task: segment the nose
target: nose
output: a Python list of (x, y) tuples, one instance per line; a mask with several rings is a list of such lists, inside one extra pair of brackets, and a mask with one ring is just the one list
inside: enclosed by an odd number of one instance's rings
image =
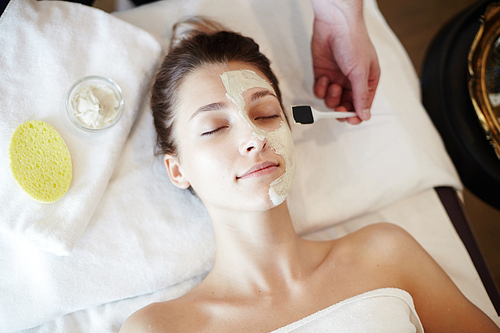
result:
[(242, 140), (240, 141), (239, 150), (242, 155), (256, 154), (264, 150), (267, 145), (267, 138), (259, 139), (251, 129), (243, 131), (245, 132), (242, 136)]
[(261, 152), (265, 148), (267, 144), (265, 139), (263, 140), (257, 139), (259, 138), (255, 138), (249, 141), (240, 148), (240, 153), (241, 151), (242, 155), (255, 154)]

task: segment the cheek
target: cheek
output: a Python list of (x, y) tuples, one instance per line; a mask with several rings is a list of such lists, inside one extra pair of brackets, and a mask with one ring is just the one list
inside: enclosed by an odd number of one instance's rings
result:
[(194, 145), (191, 147), (186, 147), (188, 151), (186, 152), (184, 162), (184, 171), (188, 180), (198, 193), (202, 193), (209, 192), (215, 189), (218, 189), (232, 177), (231, 168), (232, 162), (228, 152), (230, 150), (217, 146), (212, 146)]
[(276, 130), (271, 132), (267, 132), (266, 136), (268, 140), (270, 145), (276, 153), (280, 155), (284, 158), (287, 165), (286, 167), (292, 166), (288, 164), (294, 164), (294, 144), (290, 129), (283, 120), (281, 127)]

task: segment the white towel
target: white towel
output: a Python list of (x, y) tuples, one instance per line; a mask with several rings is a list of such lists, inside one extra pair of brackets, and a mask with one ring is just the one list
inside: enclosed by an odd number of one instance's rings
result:
[[(0, 205), (0, 233), (16, 238), (19, 242), (36, 242), (42, 248), (60, 255), (68, 255), (85, 229), (108, 183), (129, 132), (146, 95), (152, 74), (160, 58), (161, 48), (153, 37), (140, 29), (97, 9), (73, 3), (57, 1), (12, 0), (0, 19)], [(23, 192), (12, 176), (8, 161), (8, 150), (10, 138), (17, 126), (28, 120), (41, 120), (50, 124), (58, 131), (69, 148), (73, 165), (73, 178), (68, 192), (57, 202), (50, 204), (39, 203)], [(77, 128), (69, 119), (65, 109), (65, 96), (72, 84), (87, 75), (97, 75), (111, 78), (121, 87), (125, 100), (125, 110), (119, 122), (112, 128), (100, 133), (90, 133)]]
[(404, 290), (393, 288), (382, 288), (363, 293), (345, 300), (281, 328), (273, 331), (272, 333), (286, 333), (290, 332), (299, 333), (326, 332), (332, 332), (355, 333), (360, 332), (383, 333), (423, 333), (423, 329), (415, 309), (411, 295)]

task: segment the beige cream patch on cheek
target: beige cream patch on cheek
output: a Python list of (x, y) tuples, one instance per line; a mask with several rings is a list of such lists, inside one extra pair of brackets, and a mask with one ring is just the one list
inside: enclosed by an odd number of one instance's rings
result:
[(269, 195), (272, 202), (276, 206), (284, 202), (291, 190), (292, 189), (296, 168), (294, 145), (291, 133), (288, 125), (282, 122), (280, 128), (274, 131), (268, 133), (267, 138), (271, 147), (275, 150), (276, 153), (282, 156), (285, 162), (285, 173), (284, 173), (270, 184)]
[(292, 187), (296, 169), (294, 146), (290, 130), (283, 120), (278, 129), (268, 132), (257, 127), (249, 118), (245, 106), (246, 106), (243, 93), (249, 89), (259, 87), (275, 92), (270, 84), (251, 70), (236, 70), (222, 73), (220, 76), (227, 92), (226, 95), (228, 99), (236, 104), (239, 110), (239, 114), (251, 128), (255, 137), (261, 140), (267, 139), (271, 148), (278, 154), (282, 156), (285, 162), (285, 172), (270, 184), (269, 195), (271, 202), (276, 206), (284, 202)]

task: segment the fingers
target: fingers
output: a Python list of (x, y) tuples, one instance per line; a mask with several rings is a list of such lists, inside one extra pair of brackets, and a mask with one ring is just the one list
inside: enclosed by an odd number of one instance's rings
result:
[(378, 66), (378, 62), (376, 62), (368, 76), (366, 72), (358, 71), (359, 73), (353, 72), (350, 76), (350, 87), (344, 87), (340, 84), (331, 82), (329, 78), (325, 75), (319, 77), (314, 86), (314, 92), (317, 97), (324, 100), (326, 106), (337, 111), (356, 111), (357, 116), (339, 120), (355, 125), (360, 123), (364, 120), (369, 120), (371, 117), (370, 110), (378, 83), (380, 74), (380, 70)]
[(329, 85), (329, 78), (326, 76), (321, 76), (316, 82), (314, 88), (314, 93), (316, 97), (320, 99), (324, 99)]
[(358, 117), (351, 117), (346, 119), (346, 122), (353, 125), (356, 125), (362, 122), (362, 121), (363, 120)]
[[(359, 117), (355, 116), (356, 117), (342, 118), (336, 120), (343, 122), (346, 122), (353, 125), (356, 125), (362, 122), (362, 121)], [(344, 106), (340, 106), (335, 109), (335, 111), (345, 112), (346, 111), (351, 111), (352, 109), (352, 105), (348, 108), (347, 108)]]
[(336, 83), (331, 83), (327, 76), (321, 76), (316, 82), (314, 89), (314, 93), (317, 98), (324, 99), (325, 105), (329, 108), (333, 109), (340, 105), (341, 105), (342, 100), (348, 100), (350, 97), (352, 100), (352, 96), (348, 90), (343, 90), (342, 86)]
[[(330, 83), (328, 77), (322, 76), (317, 80), (314, 91), (316, 96), (324, 100), (325, 104), (328, 108), (333, 109), (337, 111), (353, 111), (352, 95), (352, 91), (345, 89), (340, 85), (336, 83)], [(359, 124), (362, 120), (358, 117), (352, 117), (348, 118), (341, 118), (337, 121), (343, 122), (347, 122), (351, 124)]]
[(332, 84), (328, 87), (326, 96), (324, 97), (325, 103), (326, 106), (333, 109), (339, 105), (341, 100), (342, 91), (342, 87), (337, 84)]

